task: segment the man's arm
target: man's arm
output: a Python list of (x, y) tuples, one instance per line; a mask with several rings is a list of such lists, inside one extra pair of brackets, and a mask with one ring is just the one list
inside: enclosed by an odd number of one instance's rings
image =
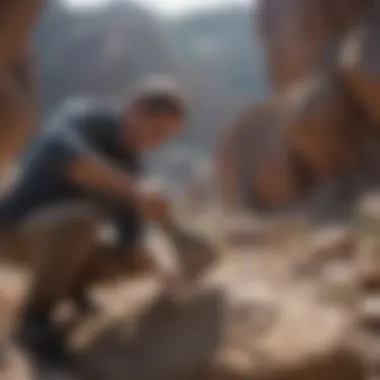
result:
[(149, 194), (142, 189), (138, 180), (125, 170), (119, 167), (94, 149), (87, 141), (86, 137), (82, 135), (77, 128), (69, 128), (61, 131), (60, 139), (65, 149), (67, 157), (63, 170), (63, 175), (67, 176), (69, 180), (83, 188), (98, 191), (108, 195), (136, 205), (142, 216), (148, 219), (160, 219), (165, 212), (166, 205), (161, 195), (153, 192)]
[(81, 154), (72, 159), (67, 168), (67, 174), (70, 180), (84, 188), (103, 192), (112, 196), (130, 201), (137, 201), (138, 191), (138, 187), (135, 180), (126, 172), (109, 163), (103, 158), (94, 153), (90, 154)]
[(71, 180), (82, 187), (102, 192), (125, 201), (126, 203), (135, 205), (141, 217), (154, 221), (162, 221), (166, 220), (168, 212), (167, 204), (163, 194), (154, 190), (148, 191), (142, 187), (140, 187), (140, 183), (127, 173), (117, 168), (95, 155), (84, 155), (78, 157), (72, 161), (68, 168), (68, 175)]

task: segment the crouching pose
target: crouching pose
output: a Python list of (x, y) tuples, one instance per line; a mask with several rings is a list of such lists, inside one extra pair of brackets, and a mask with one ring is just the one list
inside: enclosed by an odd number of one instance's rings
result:
[[(0, 207), (1, 233), (0, 242), (5, 253), (15, 259), (33, 263), (32, 279), (21, 315), (18, 338), (23, 345), (49, 360), (60, 362), (67, 357), (64, 341), (52, 322), (52, 315), (59, 301), (70, 299), (83, 311), (92, 307), (86, 291), (90, 285), (124, 276), (140, 267), (151, 266), (167, 280), (175, 281), (181, 277), (172, 266), (160, 265), (146, 246), (144, 238), (147, 222), (160, 222), (166, 217), (167, 205), (163, 194), (141, 187), (140, 153), (144, 150), (154, 148), (180, 130), (186, 113), (184, 101), (171, 84), (149, 84), (141, 87), (127, 102), (121, 113), (90, 102), (78, 102), (65, 107), (56, 114), (47, 129), (43, 130), (26, 160), (19, 179), (1, 201)], [(113, 226), (118, 238), (111, 244), (105, 244), (102, 238), (103, 226)]]

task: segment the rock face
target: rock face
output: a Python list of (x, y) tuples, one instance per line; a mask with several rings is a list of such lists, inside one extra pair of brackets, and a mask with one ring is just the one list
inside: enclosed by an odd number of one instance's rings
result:
[[(244, 138), (244, 146), (238, 142), (233, 133), (225, 134), (231, 141), (225, 145), (230, 145), (240, 152), (248, 152), (243, 164), (236, 163), (241, 178), (251, 186), (244, 186), (247, 193), (242, 199), (258, 196), (264, 203), (275, 209), (305, 200), (312, 204), (328, 186), (333, 194), (335, 188), (351, 194), (344, 199), (348, 206), (362, 189), (355, 189), (355, 182), (363, 183), (363, 188), (369, 185), (369, 175), (359, 181), (358, 176), (363, 168), (368, 171), (376, 165), (380, 142), (377, 128), (380, 121), (380, 115), (377, 105), (379, 96), (378, 73), (380, 50), (377, 43), (380, 14), (380, 2), (369, 0), (362, 1), (354, 0), (341, 1), (317, 0), (263, 0), (257, 2), (255, 25), (267, 56), (268, 72), (274, 92), (271, 99), (267, 100), (265, 118), (270, 126), (261, 129), (270, 132), (275, 145), (268, 145), (267, 140), (256, 133)], [(245, 129), (256, 130), (262, 119), (257, 111), (245, 115)], [(238, 131), (243, 129), (238, 121), (231, 129)], [(232, 155), (233, 149), (225, 149), (224, 156)], [(224, 163), (233, 160), (224, 158)], [(226, 179), (221, 183), (230, 183)]]
[(364, 118), (360, 108), (355, 103), (340, 82), (333, 78), (325, 77), (315, 77), (289, 88), (285, 95), (285, 99), (288, 109), (288, 119), (285, 125), (285, 133), (288, 146), (300, 156), (311, 169), (316, 181), (331, 179), (342, 174), (355, 170), (362, 164), (364, 157), (364, 143), (365, 135), (359, 126)]
[(220, 180), (226, 202), (247, 205), (277, 207), (290, 204), (306, 193), (314, 185), (340, 176), (358, 169), (366, 157), (365, 144), (367, 139), (366, 131), (357, 127), (367, 121), (361, 109), (353, 100), (340, 81), (328, 76), (318, 76), (292, 86), (274, 100), (253, 106), (245, 112), (241, 116), (224, 134), (218, 158)]
[(282, 109), (280, 102), (274, 101), (255, 105), (245, 110), (239, 118), (233, 123), (229, 127), (222, 136), (217, 162), (220, 184), (222, 192), (222, 197), (226, 203), (233, 207), (243, 207), (248, 204), (252, 204), (265, 206), (272, 205), (278, 205), (289, 202), (294, 198), (298, 190), (295, 172), (291, 164), (291, 158), (281, 137), (278, 133), (278, 125), (281, 121)]
[(340, 39), (360, 18), (362, 11), (369, 2), (354, 0), (333, 2), (326, 0), (288, 0), (284, 1), (278, 0), (264, 0), (258, 2), (256, 15), (258, 22), (258, 30), (262, 37), (265, 46), (269, 68), (269, 74), (276, 89), (282, 90), (293, 84), (306, 79), (321, 72), (332, 68)]
[(380, 113), (377, 105), (380, 97), (380, 53), (377, 42), (380, 35), (379, 18), (380, 20), (380, 2), (375, 0), (370, 8), (363, 22), (354, 29), (346, 39), (343, 46), (340, 59), (340, 66), (347, 84), (358, 101), (366, 110), (375, 123), (380, 123)]
[(2, 139), (0, 162), (1, 167), (7, 165), (15, 153), (23, 146), (35, 124), (35, 110), (34, 78), (30, 52), (29, 51), (28, 34), (42, 5), (43, 0), (31, 0), (26, 3), (20, 0), (6, 0), (1, 5), (0, 38), (0, 74), (1, 78), (0, 91), (0, 107), (1, 123), (0, 128)]
[(275, 88), (282, 90), (288, 86), (306, 78), (319, 69), (327, 54), (326, 49), (326, 42), (330, 37), (330, 32), (324, 10), (324, 2), (316, 0), (293, 0), (287, 1), (271, 0), (259, 2), (258, 7), (259, 30), (262, 36), (266, 51), (270, 77)]
[(255, 278), (247, 268), (252, 268), (253, 261), (247, 256), (235, 256), (233, 260), (226, 260), (213, 272), (192, 302), (181, 306), (173, 304), (162, 298), (147, 302), (137, 313), (130, 312), (114, 322), (112, 329), (103, 329), (92, 339), (90, 349), (85, 349), (84, 378), (92, 378), (113, 380), (130, 379), (160, 379), (164, 380), (179, 379), (213, 379), (217, 380), (236, 379), (268, 379), (272, 380), (295, 379), (364, 380), (363, 363), (356, 349), (350, 345), (349, 338), (353, 321), (341, 311), (318, 305), (312, 293), (303, 294), (292, 288), (283, 288), (278, 280), (270, 286), (259, 277)]
[[(302, 227), (302, 236), (297, 235), (300, 226), (293, 225), (285, 239), (273, 233), (272, 238), (243, 247), (230, 246), (219, 255), (219, 259), (197, 282), (190, 297), (184, 302), (174, 302), (161, 293), (159, 284), (153, 279), (142, 279), (96, 290), (94, 294), (105, 306), (103, 313), (78, 324), (72, 335), (72, 346), (80, 355), (80, 380), (178, 380), (253, 380), (257, 379), (278, 380), (366, 380), (366, 364), (355, 334), (359, 328), (356, 320), (358, 300), (350, 295), (355, 290), (341, 278), (333, 281), (316, 276), (298, 276), (294, 274), (295, 260), (313, 248), (315, 239), (320, 240), (323, 246), (318, 253), (327, 262), (335, 256), (346, 256), (347, 251), (356, 250), (351, 237), (342, 230), (323, 231), (318, 236)], [(4, 325), (14, 320), (15, 305), (25, 291), (25, 283), (15, 281), (16, 277), (10, 269), (0, 276), (2, 314), (7, 320)], [(9, 357), (5, 373), (7, 379), (31, 380), (34, 372), (23, 355), (17, 351)], [(52, 377), (42, 376), (37, 378), (48, 380)], [(336, 279), (334, 270), (329, 274)], [(348, 272), (349, 279), (356, 281)]]

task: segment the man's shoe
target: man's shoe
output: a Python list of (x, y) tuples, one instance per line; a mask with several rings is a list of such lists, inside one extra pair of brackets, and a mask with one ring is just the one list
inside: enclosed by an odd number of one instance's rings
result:
[(17, 332), (16, 337), (17, 342), (38, 366), (53, 368), (73, 368), (75, 364), (73, 358), (65, 344), (63, 334), (52, 326), (51, 322), (46, 318), (36, 318), (29, 316), (24, 318)]

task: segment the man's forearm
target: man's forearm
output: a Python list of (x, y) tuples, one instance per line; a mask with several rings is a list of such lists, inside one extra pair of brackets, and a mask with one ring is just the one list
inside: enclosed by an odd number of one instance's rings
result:
[(155, 270), (160, 274), (172, 273), (176, 273), (180, 271), (180, 264), (177, 259), (176, 252), (176, 248), (171, 240), (161, 231), (157, 228), (152, 227), (147, 229), (145, 237), (145, 246), (153, 265)]
[(69, 175), (70, 179), (82, 187), (97, 191), (103, 192), (122, 199), (125, 199), (132, 202), (136, 200), (137, 192), (137, 187), (134, 180), (124, 171), (102, 160), (102, 158), (95, 156), (85, 156), (76, 159), (69, 167)]

